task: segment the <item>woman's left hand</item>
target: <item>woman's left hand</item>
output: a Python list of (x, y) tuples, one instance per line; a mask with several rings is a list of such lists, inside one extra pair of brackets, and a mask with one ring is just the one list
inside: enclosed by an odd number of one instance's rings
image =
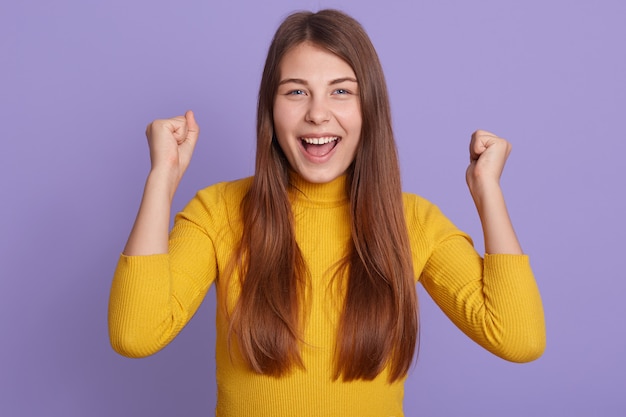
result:
[(466, 179), (483, 227), (486, 253), (493, 254), (519, 254), (523, 253), (509, 216), (500, 184), (500, 178), (508, 156), (511, 150), (511, 146), (509, 142), (487, 131), (477, 130), (472, 136), (470, 144), (470, 163), (466, 172)]

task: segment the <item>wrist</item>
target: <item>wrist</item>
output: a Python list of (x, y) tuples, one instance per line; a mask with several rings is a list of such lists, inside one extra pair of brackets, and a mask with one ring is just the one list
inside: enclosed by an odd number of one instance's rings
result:
[(180, 180), (177, 170), (155, 167), (153, 167), (148, 175), (146, 182), (146, 188), (158, 193), (164, 193), (169, 198), (170, 202), (173, 198)]
[(474, 179), (467, 182), (469, 190), (474, 200), (478, 204), (479, 200), (480, 201), (488, 200), (494, 197), (498, 197), (502, 195), (502, 190), (499, 181), (496, 179)]

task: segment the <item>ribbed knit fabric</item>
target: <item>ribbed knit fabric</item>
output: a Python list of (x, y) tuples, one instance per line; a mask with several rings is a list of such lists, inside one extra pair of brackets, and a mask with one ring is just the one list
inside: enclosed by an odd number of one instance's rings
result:
[[(229, 352), (227, 340), (228, 323), (223, 312), (222, 299), (231, 307), (239, 295), (238, 280), (220, 280), (219, 272), (227, 265), (241, 231), (240, 202), (250, 184), (250, 179), (217, 184), (200, 191), (182, 212), (178, 214), (170, 238), (170, 251), (168, 255), (120, 257), (112, 285), (109, 312), (110, 337), (113, 348), (124, 356), (139, 357), (153, 354), (171, 341), (191, 318), (211, 285), (216, 284), (218, 302), (216, 351), (218, 398), (216, 415), (222, 417), (266, 416), (270, 417), (363, 417), (402, 416), (403, 380), (389, 385), (386, 370), (373, 381), (344, 382), (332, 380), (334, 342), (341, 304), (330, 289), (333, 267), (344, 254), (350, 235), (349, 208), (344, 177), (323, 185), (309, 184), (294, 176), (290, 192), (296, 227), (296, 237), (310, 272), (310, 311), (303, 331), (305, 342), (300, 349), (306, 369), (295, 368), (288, 376), (277, 378), (255, 374), (243, 365), (236, 349)], [(527, 257), (523, 255), (486, 255), (484, 261), (475, 251), (468, 236), (457, 229), (434, 205), (415, 195), (404, 194), (404, 202), (416, 276), (436, 302), (457, 326), (478, 343), (495, 354), (508, 360), (521, 362), (533, 360), (542, 353), (545, 343), (545, 333), (541, 301)]]

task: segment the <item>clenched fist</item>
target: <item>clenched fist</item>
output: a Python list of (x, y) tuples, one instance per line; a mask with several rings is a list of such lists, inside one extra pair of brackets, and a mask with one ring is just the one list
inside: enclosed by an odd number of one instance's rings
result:
[(189, 165), (199, 134), (199, 128), (192, 111), (187, 111), (184, 116), (179, 116), (167, 119), (162, 119), (156, 120), (149, 124), (146, 129), (146, 134), (150, 150), (151, 165), (153, 171), (163, 169), (169, 171), (176, 176), (179, 181)]
[(499, 185), (499, 181), (508, 157), (512, 148), (510, 143), (504, 139), (499, 137), (492, 133), (482, 130), (478, 130), (472, 134), (469, 148), (470, 158), (470, 163), (466, 172), (466, 180), (472, 194), (473, 195), (486, 186), (495, 185)]

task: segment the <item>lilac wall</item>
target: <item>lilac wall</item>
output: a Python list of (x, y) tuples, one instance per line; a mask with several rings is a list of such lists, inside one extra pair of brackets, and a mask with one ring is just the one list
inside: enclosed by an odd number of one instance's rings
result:
[(179, 338), (157, 356), (141, 360), (124, 359), (109, 348), (106, 323), (107, 298), (112, 272), (136, 211), (149, 162), (142, 130), (151, 119), (194, 109), (203, 129), (195, 158), (174, 205), (180, 210), (196, 189), (215, 182), (249, 175), (252, 171), (255, 98), (264, 54), (277, 23), (293, 9), (331, 7), (345, 9), (365, 25), (380, 53), (390, 87), (405, 188), (435, 201), (457, 224), (481, 240), (476, 215), (464, 183), (468, 135), (477, 128), (493, 130), (515, 144), (504, 178), (510, 209), (526, 251), (530, 253), (545, 303), (549, 343), (544, 357), (528, 365), (509, 364), (480, 349), (456, 330), (421, 291), (423, 322), (421, 356), (406, 385), (406, 416), (625, 416), (626, 282), (624, 268), (626, 116), (626, 1), (362, 1), (249, 1), (153, 0), (92, 2), (75, 0), (3, 2), (0, 8), (0, 115), (2, 134), (0, 153), (0, 337), (0, 416), (128, 416), (213, 415), (215, 400), (213, 338), (214, 292)]

